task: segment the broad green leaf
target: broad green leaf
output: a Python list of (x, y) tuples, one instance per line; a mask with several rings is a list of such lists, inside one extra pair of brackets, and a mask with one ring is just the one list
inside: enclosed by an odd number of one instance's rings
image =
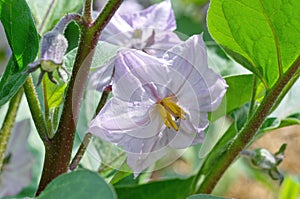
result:
[(198, 195), (193, 195), (186, 198), (187, 199), (225, 199), (227, 198), (215, 196), (206, 194), (196, 194)]
[(50, 30), (59, 20), (61, 17), (69, 13), (78, 12), (82, 8), (83, 2), (82, 0), (65, 1), (57, 0), (27, 0), (29, 7), (30, 7), (33, 14), (38, 32), (42, 35), (46, 32)]
[(248, 102), (250, 101), (252, 89), (253, 75), (247, 74), (243, 74), (245, 75), (239, 75), (226, 77), (225, 79), (227, 84), (228, 84), (228, 88), (225, 96), (219, 107), (216, 111), (211, 114), (212, 118), (212, 120), (215, 120), (221, 117), (242, 106)]
[(4, 27), (9, 44), (13, 52), (13, 55), (6, 67), (6, 69), (1, 79), (0, 84), (0, 107), (4, 104), (11, 99), (11, 98), (19, 89), (24, 83), (27, 77), (27, 75), (23, 73), (26, 69), (27, 65), (35, 59), (38, 49), (38, 37), (31, 14), (29, 8), (24, 0), (8, 0), (4, 1), (0, 1), (0, 19)]
[(295, 199), (299, 198), (300, 194), (300, 184), (298, 183), (290, 177), (286, 177), (284, 180), (280, 190), (280, 194), (279, 199)]
[(26, 67), (28, 63), (32, 62), (36, 56), (38, 48), (38, 37), (32, 17), (28, 6), (24, 0), (7, 0), (5, 1), (0, 1), (0, 19), (4, 27), (7, 39), (11, 48), (13, 52), (14, 61), (17, 63), (20, 70)]
[(0, 107), (10, 100), (16, 93), (19, 89), (24, 83), (28, 75), (23, 74), (24, 70), (22, 71), (19, 70), (18, 65), (14, 62), (12, 58), (11, 58), (8, 63), (6, 67), (6, 69), (1, 79), (0, 84)]
[(116, 191), (118, 196), (118, 199), (130, 199), (135, 198), (144, 199), (163, 198), (182, 199), (187, 197), (189, 193), (191, 182), (192, 184), (193, 177), (186, 179), (174, 179), (161, 181), (151, 182), (146, 184), (133, 186), (132, 185), (128, 186), (115, 186)]
[(279, 76), (279, 74), (286, 71), (300, 54), (300, 36), (298, 27), (300, 27), (300, 17), (299, 13), (300, 1), (296, 0), (212, 0), (208, 14), (208, 24), (209, 30), (214, 39), (221, 45), (228, 54), (259, 77), (266, 87), (272, 87)]
[(97, 173), (87, 170), (79, 170), (70, 173), (61, 175), (52, 181), (40, 195), (37, 199), (56, 199), (60, 198), (69, 199), (84, 199), (82, 198), (97, 199), (101, 198), (110, 199), (117, 199), (115, 192), (112, 187), (109, 186)]

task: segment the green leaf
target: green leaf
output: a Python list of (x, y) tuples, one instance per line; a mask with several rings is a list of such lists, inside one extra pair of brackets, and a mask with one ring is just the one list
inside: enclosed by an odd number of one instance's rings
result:
[[(58, 85), (54, 84), (47, 78), (49, 77), (43, 77), (47, 80), (45, 80), (47, 89), (46, 96), (47, 94), (47, 100), (49, 108), (53, 108), (60, 107), (58, 106), (62, 103), (64, 96), (64, 92), (67, 85), (67, 84), (60, 81)], [(56, 78), (57, 80), (59, 79), (57, 78)]]
[(180, 199), (184, 198), (189, 194), (190, 186), (192, 182), (193, 178), (191, 177), (192, 178), (184, 179), (174, 179), (161, 181), (151, 182), (146, 184), (133, 186), (115, 186), (116, 191), (118, 196), (118, 199), (129, 199), (136, 198), (143, 199), (164, 198)]
[(5, 1), (0, 1), (0, 19), (4, 27), (9, 44), (13, 52), (13, 55), (6, 67), (6, 69), (1, 79), (0, 84), (0, 107), (8, 101), (9, 101), (24, 83), (27, 77), (27, 75), (23, 73), (26, 69), (28, 64), (34, 60), (36, 56), (38, 49), (38, 37), (31, 14), (29, 8), (24, 0), (7, 0)]
[(41, 35), (48, 31), (58, 22), (61, 17), (69, 13), (78, 12), (82, 7), (82, 1), (80, 0), (67, 1), (55, 0), (27, 0), (28, 4), (30, 7), (32, 11), (35, 20), (36, 26), (37, 28), (38, 26), (38, 31)]
[(284, 180), (280, 190), (280, 195), (279, 199), (295, 199), (299, 198), (300, 188), (300, 184), (298, 183), (290, 177), (286, 177)]
[(228, 83), (228, 88), (226, 94), (217, 110), (211, 114), (212, 118), (212, 120), (215, 120), (221, 117), (242, 106), (248, 102), (250, 101), (252, 89), (253, 75), (247, 74), (243, 75), (230, 76), (225, 78), (227, 85)]
[(224, 199), (226, 198), (214, 196), (213, 195), (203, 194), (196, 194), (198, 195), (193, 195), (189, 197), (186, 198), (189, 199)]
[(95, 199), (103, 198), (108, 199), (117, 199), (115, 192), (112, 187), (109, 186), (97, 173), (87, 170), (79, 170), (70, 173), (61, 175), (52, 181), (40, 195), (37, 199), (55, 199), (59, 198), (70, 199), (80, 199), (84, 198)]
[(0, 107), (10, 100), (16, 93), (19, 89), (24, 83), (28, 75), (22, 73), (25, 71), (20, 71), (17, 64), (14, 62), (12, 58), (11, 58), (8, 63), (5, 71), (0, 82)]
[(259, 130), (255, 136), (254, 140), (255, 140), (261, 137), (265, 134), (271, 131), (281, 128), (293, 125), (299, 125), (300, 123), (300, 113), (296, 113), (298, 114), (294, 114), (282, 119), (275, 117), (270, 117), (265, 120)]
[(232, 124), (219, 140), (217, 142), (207, 156), (206, 156), (204, 161), (199, 172), (202, 174), (206, 174), (210, 172), (213, 172), (214, 167), (213, 166), (217, 160), (221, 157), (228, 148), (230, 145), (233, 139), (237, 133), (237, 131), (235, 127), (235, 124)]
[(208, 14), (208, 24), (209, 30), (214, 39), (221, 45), (228, 54), (259, 77), (266, 87), (272, 87), (280, 74), (286, 71), (300, 54), (300, 36), (298, 28), (300, 25), (300, 17), (299, 13), (300, 1), (295, 0), (212, 0)]
[(32, 17), (28, 6), (24, 0), (8, 0), (4, 1), (0, 1), (0, 19), (4, 27), (7, 39), (11, 48), (13, 52), (14, 61), (17, 63), (20, 70), (25, 67), (35, 58), (37, 53), (38, 47), (38, 37)]

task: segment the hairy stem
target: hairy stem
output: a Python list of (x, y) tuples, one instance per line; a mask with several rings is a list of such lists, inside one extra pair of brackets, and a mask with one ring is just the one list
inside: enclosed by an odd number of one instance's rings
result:
[(47, 130), (47, 126), (45, 121), (37, 95), (34, 84), (33, 83), (32, 77), (30, 74), (28, 78), (27, 78), (25, 83), (23, 87), (24, 87), (24, 89), (27, 100), (31, 113), (35, 125), (40, 137), (44, 143), (49, 141)]
[(255, 134), (272, 109), (277, 100), (281, 94), (281, 92), (287, 90), (292, 86), (289, 82), (299, 71), (300, 61), (300, 57), (298, 57), (287, 72), (278, 79), (276, 83), (269, 91), (260, 105), (245, 126), (238, 135), (233, 141), (231, 145), (225, 153), (217, 161), (214, 166), (214, 170), (206, 175), (204, 180), (197, 191), (197, 193), (211, 193), (215, 186), (222, 176), (226, 170), (239, 154), (252, 139)]
[(8, 108), (6, 116), (4, 122), (0, 131), (0, 171), (1, 173), (4, 157), (5, 159), (5, 154), (7, 146), (14, 124), (17, 113), (18, 108), (23, 94), (23, 88), (20, 88), (19, 90), (11, 100), (9, 104), (9, 108)]
[(82, 99), (92, 60), (94, 54), (94, 50), (97, 44), (101, 32), (122, 2), (122, 0), (110, 0), (100, 14), (97, 20), (95, 20), (100, 22), (91, 24), (84, 20), (85, 17), (83, 15), (83, 21), (79, 24), (81, 29), (81, 36), (75, 61), (72, 72), (71, 78), (67, 88), (66, 95), (64, 102), (62, 113), (56, 134), (48, 145), (46, 145), (46, 152), (43, 170), (41, 180), (36, 195), (39, 195), (44, 188), (56, 177), (68, 171), (69, 164), (71, 157), (71, 155), (78, 117), (79, 110)]

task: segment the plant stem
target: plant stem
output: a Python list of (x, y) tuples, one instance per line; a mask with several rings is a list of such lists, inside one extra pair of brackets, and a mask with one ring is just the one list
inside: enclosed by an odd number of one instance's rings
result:
[[(89, 144), (92, 137), (92, 134), (88, 132), (85, 136), (76, 154), (71, 163), (69, 168), (70, 170), (74, 170), (77, 166), (82, 158), (85, 152), (88, 145)], [(101, 98), (99, 102), (94, 115), (93, 118), (99, 113), (104, 106), (107, 100), (109, 93), (108, 91), (104, 90), (101, 96)]]
[(0, 131), (0, 171), (1, 173), (4, 157), (5, 159), (5, 154), (7, 146), (14, 124), (17, 113), (18, 108), (23, 94), (23, 88), (20, 88), (19, 90), (10, 101), (6, 116), (4, 122)]
[(43, 90), (44, 106), (44, 115), (47, 128), (47, 132), (48, 133), (47, 135), (49, 139), (50, 137), (50, 140), (53, 136), (54, 135), (51, 121), (50, 116), (48, 102), (47, 90), (46, 81), (44, 77), (42, 85), (43, 86)]
[(250, 118), (252, 115), (254, 110), (256, 98), (257, 82), (257, 76), (253, 75), (253, 78), (252, 91), (250, 105), (248, 114), (248, 118)]
[(33, 76), (29, 75), (23, 87), (24, 87), (24, 89), (27, 100), (31, 113), (35, 125), (40, 137), (44, 143), (49, 141), (47, 129), (47, 127), (41, 108), (35, 89), (35, 87), (33, 83), (32, 77)]
[(81, 29), (81, 36), (75, 61), (72, 72), (71, 78), (67, 88), (63, 109), (57, 131), (50, 144), (45, 145), (46, 147), (46, 152), (41, 180), (36, 195), (39, 195), (44, 188), (56, 177), (68, 171), (76, 128), (79, 110), (82, 99), (92, 60), (94, 54), (94, 50), (97, 44), (101, 32), (122, 2), (122, 0), (110, 0), (105, 7), (97, 19), (98, 23), (89, 24), (83, 17), (83, 21), (79, 24)]
[(265, 97), (260, 105), (245, 126), (238, 135), (233, 141), (231, 145), (227, 150), (214, 165), (214, 170), (206, 175), (202, 183), (196, 193), (211, 193), (215, 186), (226, 170), (239, 154), (252, 139), (255, 134), (272, 109), (282, 91), (287, 90), (292, 86), (289, 82), (299, 70), (300, 62), (300, 58), (299, 56), (286, 73), (279, 78), (276, 83), (269, 91)]
[(84, 21), (88, 22), (89, 23), (93, 22), (92, 21), (92, 16), (91, 12), (92, 8), (92, 0), (85, 0), (85, 2), (83, 10), (84, 14), (83, 12)]

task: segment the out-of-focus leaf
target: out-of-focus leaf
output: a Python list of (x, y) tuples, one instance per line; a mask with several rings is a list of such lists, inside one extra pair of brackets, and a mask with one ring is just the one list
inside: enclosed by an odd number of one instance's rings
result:
[(300, 188), (300, 184), (295, 181), (290, 177), (285, 177), (285, 178), (282, 185), (281, 184), (280, 193), (279, 199), (295, 199), (299, 198)]
[(36, 26), (37, 28), (38, 26), (38, 32), (42, 35), (46, 32), (50, 30), (59, 20), (62, 16), (66, 15), (66, 14), (80, 11), (80, 7), (81, 9), (84, 1), (78, 0), (69, 1), (53, 0), (27, 0), (29, 7), (30, 7), (35, 20)]
[[(122, 170), (121, 168), (124, 163), (126, 160), (126, 153), (121, 149), (115, 145), (111, 143), (103, 141), (97, 138), (93, 138), (93, 143), (100, 157), (102, 165), (101, 166), (99, 170), (101, 170), (101, 173), (108, 174), (109, 174), (115, 171), (115, 169), (119, 169)], [(127, 167), (128, 168), (123, 168), (125, 172), (131, 172), (131, 170)]]
[(80, 199), (84, 198), (95, 199), (103, 198), (108, 199), (117, 199), (114, 189), (105, 182), (97, 173), (87, 170), (79, 170), (70, 173), (61, 175), (52, 181), (40, 195), (37, 199), (56, 199), (60, 198), (69, 199)]
[(260, 129), (255, 136), (255, 139), (257, 139), (264, 135), (265, 134), (273, 130), (293, 125), (299, 125), (300, 123), (300, 113), (298, 113), (289, 116), (283, 119), (282, 119), (275, 117), (270, 117), (265, 120), (260, 128)]
[(227, 198), (215, 196), (206, 194), (196, 194), (198, 195), (193, 195), (186, 198), (187, 199), (225, 199)]
[(175, 179), (160, 181), (152, 182), (145, 184), (133, 186), (132, 185), (128, 186), (115, 186), (116, 191), (118, 196), (118, 199), (129, 199), (136, 198), (143, 199), (164, 198), (181, 199), (186, 198), (189, 193), (190, 189), (190, 186), (192, 182), (193, 178), (191, 177), (192, 178), (184, 179)]
[(300, 25), (300, 17), (299, 13), (300, 1), (296, 0), (287, 0), (283, 2), (280, 0), (268, 1), (270, 0), (255, 0), (251, 1), (247, 0), (211, 0), (208, 16), (208, 23), (209, 31), (213, 37), (225, 50), (232, 57), (259, 77), (266, 86), (272, 87), (279, 76), (279, 72), (286, 72), (300, 54), (300, 36), (298, 28)]
[(38, 37), (31, 14), (29, 8), (24, 0), (8, 0), (6, 1), (0, 1), (0, 19), (4, 27), (7, 39), (12, 50), (13, 54), (0, 81), (0, 107), (8, 101), (9, 101), (24, 83), (28, 75), (22, 73), (26, 70), (28, 64), (34, 60), (36, 56), (38, 49)]
[(221, 103), (221, 104), (217, 110), (211, 114), (212, 118), (210, 119), (215, 120), (242, 106), (248, 102), (250, 101), (252, 89), (253, 75), (247, 74), (243, 74), (245, 75), (239, 75), (226, 77), (225, 79), (227, 84), (228, 84), (228, 88), (226, 94)]
[(230, 116), (233, 118), (235, 125), (235, 127), (237, 131), (240, 131), (245, 124), (246, 124), (248, 117), (249, 107), (247, 103), (246, 105), (245, 105), (240, 108), (235, 110), (231, 113), (230, 112)]
[(30, 120), (26, 119), (16, 123), (11, 135), (7, 148), (5, 155), (7, 162), (3, 164), (3, 169), (0, 173), (0, 197), (16, 195), (25, 187), (29, 185), (32, 179), (32, 169), (34, 161), (33, 155), (28, 151), (27, 146), (27, 140), (29, 136), (30, 130)]
[(222, 155), (228, 148), (233, 139), (237, 133), (236, 129), (234, 124), (232, 124), (219, 140), (217, 142), (209, 153), (205, 158), (200, 170), (200, 171), (202, 174), (206, 174), (210, 172), (213, 172), (213, 166), (215, 163)]

